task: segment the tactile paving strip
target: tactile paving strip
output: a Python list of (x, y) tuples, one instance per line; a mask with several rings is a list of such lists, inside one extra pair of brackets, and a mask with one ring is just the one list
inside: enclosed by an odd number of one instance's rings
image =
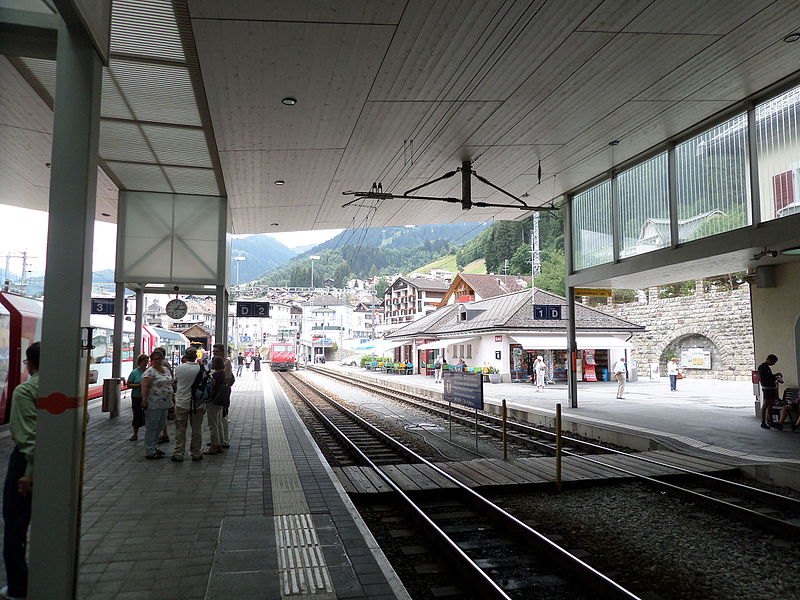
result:
[(279, 573), (283, 597), (310, 596), (321, 599), (336, 598), (320, 544), (310, 514), (299, 514), (297, 515), (279, 515), (274, 517), (276, 538), (278, 546), (279, 564)]

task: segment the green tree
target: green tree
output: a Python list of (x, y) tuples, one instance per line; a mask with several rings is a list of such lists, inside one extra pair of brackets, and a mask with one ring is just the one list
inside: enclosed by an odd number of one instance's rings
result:
[(382, 298), (384, 296), (385, 292), (388, 287), (389, 283), (385, 277), (380, 277), (376, 283), (375, 288), (375, 293), (378, 298)]
[(332, 279), (334, 280), (334, 287), (342, 288), (346, 282), (348, 277), (350, 273), (350, 268), (347, 262), (343, 261), (336, 267), (333, 273)]
[(565, 294), (565, 257), (563, 249), (557, 249), (546, 253), (543, 258), (541, 272), (535, 276), (535, 287), (562, 296)]

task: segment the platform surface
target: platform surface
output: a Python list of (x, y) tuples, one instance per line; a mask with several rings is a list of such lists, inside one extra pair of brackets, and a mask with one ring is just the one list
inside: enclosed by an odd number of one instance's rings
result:
[[(139, 441), (127, 441), (131, 434), (129, 401), (124, 398), (120, 418), (111, 419), (99, 410), (99, 401), (90, 402), (80, 555), (78, 598), (85, 600), (266, 600), (290, 598), (389, 600), (408, 597), (330, 469), (323, 463), (312, 441), (270, 371), (262, 371), (259, 381), (249, 372), (236, 380), (231, 409), (231, 448), (221, 455), (205, 456), (203, 461), (170, 462), (170, 445), (161, 445), (168, 458), (154, 461), (144, 459), (144, 429), (140, 430)], [(0, 427), (0, 461), (3, 478), (13, 444), (7, 426)], [(46, 482), (35, 481), (36, 493), (46, 492)], [(174, 428), (170, 422), (170, 434), (174, 442)], [(204, 426), (204, 443), (209, 439)]]
[[(800, 432), (793, 433), (787, 420), (782, 431), (762, 429), (755, 413), (753, 387), (751, 382), (713, 380), (686, 378), (677, 382), (677, 392), (669, 392), (669, 380), (665, 377), (654, 381), (642, 379), (627, 383), (623, 400), (616, 399), (617, 382), (578, 382), (578, 408), (570, 408), (566, 385), (549, 385), (540, 393), (529, 383), (513, 383), (483, 384), (486, 404), (500, 404), (504, 398), (510, 406), (538, 412), (545, 415), (554, 415), (556, 403), (561, 403), (563, 416), (570, 418), (596, 422), (608, 427), (669, 441), (672, 447), (699, 450), (749, 463), (756, 462), (794, 464), (800, 466)], [(443, 384), (436, 384), (433, 377), (424, 375), (399, 375), (368, 371), (355, 367), (344, 367), (330, 361), (323, 367), (344, 372), (441, 392)]]

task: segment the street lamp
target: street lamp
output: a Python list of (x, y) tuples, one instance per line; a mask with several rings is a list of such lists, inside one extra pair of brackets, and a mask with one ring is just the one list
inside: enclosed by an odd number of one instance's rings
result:
[(314, 262), (315, 260), (319, 260), (321, 257), (317, 255), (313, 255), (309, 257), (311, 262), (311, 286), (312, 293), (314, 288), (313, 284), (314, 276)]
[[(246, 260), (246, 256), (239, 255), (237, 256), (233, 256), (232, 258), (236, 263), (236, 294), (238, 299), (240, 291), (239, 287), (240, 283), (239, 278), (239, 268), (240, 262)], [(239, 326), (240, 322), (238, 317), (234, 317), (235, 321), (234, 329), (236, 337), (234, 345), (238, 350), (241, 339)]]

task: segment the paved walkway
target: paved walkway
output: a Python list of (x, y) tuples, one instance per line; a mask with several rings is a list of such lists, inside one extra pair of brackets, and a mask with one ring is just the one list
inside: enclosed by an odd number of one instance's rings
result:
[[(509, 404), (547, 414), (554, 414), (556, 403), (562, 403), (562, 413), (578, 419), (590, 419), (612, 427), (637, 431), (648, 435), (666, 437), (685, 445), (749, 461), (800, 463), (800, 432), (792, 433), (788, 421), (784, 432), (760, 429), (760, 421), (755, 415), (752, 383), (688, 378), (678, 381), (678, 392), (669, 392), (669, 380), (665, 377), (655, 381), (643, 380), (627, 383), (623, 401), (616, 399), (617, 382), (579, 382), (578, 387), (578, 408), (570, 408), (565, 385), (549, 385), (541, 393), (528, 383), (484, 384), (485, 401), (499, 403), (505, 398)], [(434, 383), (433, 377), (421, 375), (391, 375), (366, 371), (355, 367), (345, 367), (329, 362), (326, 367), (365, 374), (441, 392), (442, 385)]]
[[(236, 380), (231, 408), (231, 448), (222, 455), (204, 457), (201, 462), (170, 463), (171, 448), (166, 448), (167, 460), (144, 460), (143, 434), (138, 442), (130, 442), (130, 402), (124, 399), (120, 418), (111, 419), (99, 410), (99, 401), (91, 402), (86, 461), (80, 558), (79, 598), (87, 600), (235, 600), (291, 598), (404, 598), (404, 591), (393, 593), (394, 573), (384, 567), (383, 557), (354, 510), (270, 372), (265, 370), (257, 381), (251, 372)], [(7, 426), (0, 428), (3, 478), (12, 443)], [(47, 494), (46, 483), (37, 482), (36, 491)]]

